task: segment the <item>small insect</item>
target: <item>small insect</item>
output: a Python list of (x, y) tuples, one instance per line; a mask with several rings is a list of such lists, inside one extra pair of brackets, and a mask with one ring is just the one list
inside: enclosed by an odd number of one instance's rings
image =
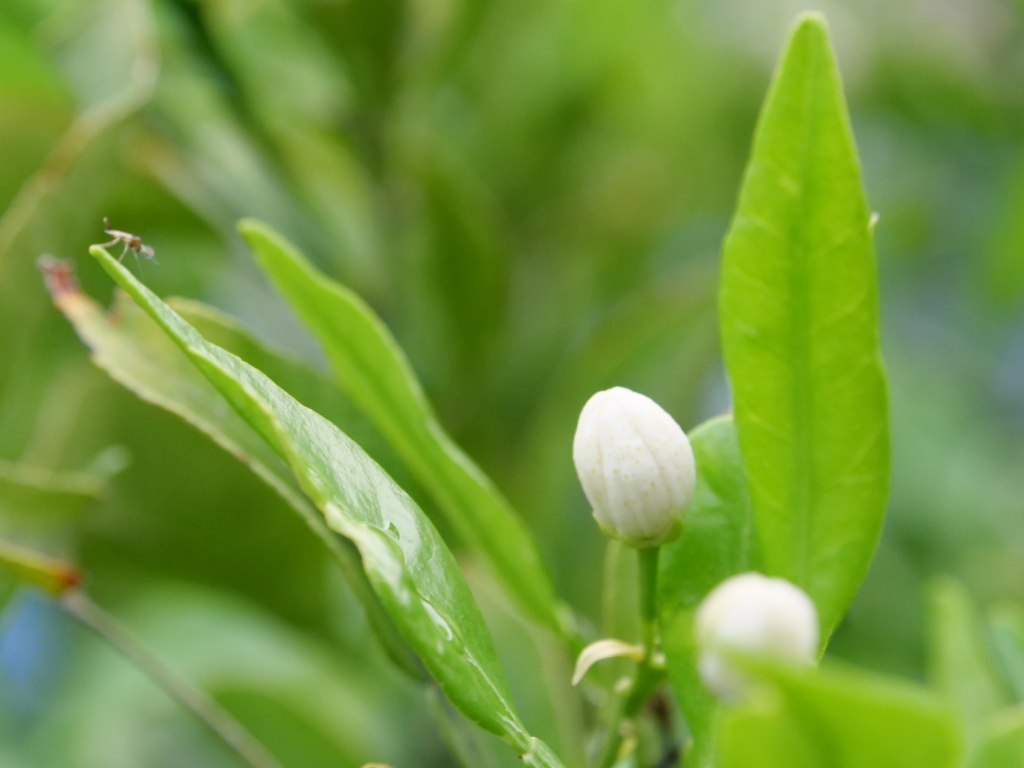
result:
[(127, 232), (111, 228), (108, 220), (105, 216), (103, 220), (104, 226), (104, 232), (114, 238), (110, 242), (102, 244), (102, 247), (109, 247), (120, 243), (124, 245), (124, 249), (118, 258), (118, 262), (122, 260), (129, 250), (134, 253), (137, 261), (140, 254), (145, 258), (150, 260), (156, 263), (155, 252), (151, 246), (144, 244), (138, 236)]

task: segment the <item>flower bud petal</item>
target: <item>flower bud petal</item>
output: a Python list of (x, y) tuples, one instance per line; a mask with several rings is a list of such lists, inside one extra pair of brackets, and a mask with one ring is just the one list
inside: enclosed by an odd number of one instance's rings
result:
[(700, 650), (699, 672), (706, 687), (722, 699), (736, 699), (747, 687), (745, 676), (730, 664), (727, 657), (730, 651), (760, 656), (796, 663), (813, 663), (816, 657), (819, 634), (816, 609), (808, 594), (782, 578), (771, 578), (752, 572), (731, 577), (714, 588), (701, 603), (696, 614), (695, 631)]
[(694, 457), (688, 438), (671, 416), (649, 398), (622, 387), (616, 387), (593, 395), (581, 411), (573, 446), (573, 456), (579, 478), (599, 526), (609, 536), (636, 547), (660, 545), (678, 535), (684, 514), (693, 494), (695, 479)]

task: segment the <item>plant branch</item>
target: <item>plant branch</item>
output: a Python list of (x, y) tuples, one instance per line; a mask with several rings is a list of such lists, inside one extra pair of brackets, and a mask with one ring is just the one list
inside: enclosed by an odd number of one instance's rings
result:
[(78, 589), (70, 589), (59, 598), (64, 608), (82, 623), (117, 649), (179, 703), (194, 714), (252, 768), (283, 768), (279, 762), (243, 725), (206, 693), (180, 677), (142, 645), (126, 628)]

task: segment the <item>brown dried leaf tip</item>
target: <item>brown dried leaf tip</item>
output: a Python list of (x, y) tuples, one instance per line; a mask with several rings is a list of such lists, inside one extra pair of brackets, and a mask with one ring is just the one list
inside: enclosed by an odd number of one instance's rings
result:
[(42, 272), (46, 288), (55, 299), (65, 294), (79, 291), (79, 285), (75, 275), (74, 264), (70, 259), (60, 259), (48, 254), (43, 254), (37, 260), (37, 264)]
[(64, 565), (57, 573), (61, 588), (59, 593), (62, 594), (66, 591), (80, 587), (83, 582), (82, 572), (78, 568), (68, 565)]

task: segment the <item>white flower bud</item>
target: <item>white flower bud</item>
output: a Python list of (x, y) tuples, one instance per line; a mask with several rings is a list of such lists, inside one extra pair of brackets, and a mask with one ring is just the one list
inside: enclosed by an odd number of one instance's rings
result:
[(581, 412), (573, 445), (573, 456), (578, 476), (598, 524), (605, 534), (634, 547), (656, 546), (675, 538), (681, 530), (682, 518), (693, 494), (695, 479), (694, 457), (688, 438), (671, 416), (649, 398), (621, 386), (592, 395)]
[(738, 698), (747, 687), (746, 677), (727, 660), (728, 652), (763, 656), (782, 661), (800, 664), (813, 664), (816, 657), (819, 633), (816, 609), (810, 597), (802, 590), (784, 579), (767, 577), (759, 573), (751, 572), (731, 577), (717, 586), (704, 598), (697, 611), (695, 621), (696, 638), (700, 647), (699, 672), (706, 687), (719, 697), (728, 700)]

